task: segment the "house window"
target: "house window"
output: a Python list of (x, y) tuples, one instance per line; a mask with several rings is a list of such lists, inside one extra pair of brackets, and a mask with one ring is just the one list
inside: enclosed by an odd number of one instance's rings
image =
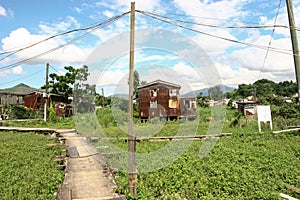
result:
[(191, 107), (191, 106), (190, 102), (191, 104), (190, 100), (185, 100), (184, 104), (185, 106), (185, 108), (190, 109)]
[(157, 108), (157, 101), (150, 101), (150, 108)]
[(197, 101), (193, 100), (191, 102), (191, 108), (196, 108), (196, 102)]
[(157, 89), (153, 89), (151, 90), (150, 91), (150, 96), (152, 97), (156, 97), (157, 95)]
[(177, 94), (177, 90), (175, 89), (170, 89), (169, 92), (169, 96), (176, 96)]
[(42, 102), (40, 95), (39, 97), (38, 95), (37, 100), (38, 103)]
[(177, 100), (169, 100), (169, 108), (177, 108)]

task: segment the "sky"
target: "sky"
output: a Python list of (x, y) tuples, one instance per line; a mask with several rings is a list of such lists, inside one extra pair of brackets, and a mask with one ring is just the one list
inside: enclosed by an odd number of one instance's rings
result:
[[(289, 29), (284, 27), (266, 28), (261, 27), (279, 25), (288, 26), (288, 20), (285, 1), (253, 0), (135, 0), (135, 6), (138, 11), (135, 15), (135, 69), (140, 73), (140, 79), (149, 82), (159, 79), (182, 85), (182, 93), (219, 84), (236, 87), (241, 83), (250, 84), (259, 79), (267, 78), (276, 82), (290, 80), (295, 81), (295, 73)], [(116, 93), (125, 93), (128, 89), (130, 14), (125, 15), (86, 34), (88, 31), (78, 31), (51, 39), (7, 57), (7, 52), (21, 49), (51, 36), (71, 30), (86, 27), (105, 22), (111, 18), (130, 11), (130, 1), (126, 0), (50, 0), (38, 1), (0, 0), (0, 89), (7, 88), (23, 83), (32, 87), (39, 88), (45, 84), (46, 63), (50, 63), (50, 73), (65, 74), (64, 66), (72, 66), (77, 68), (87, 64), (90, 74), (89, 81), (97, 86), (97, 93), (103, 88), (106, 96)], [(293, 4), (296, 26), (300, 28), (300, 0), (294, 0)], [(162, 22), (144, 13), (153, 13), (164, 17)], [(40, 55), (61, 45), (65, 46), (44, 55)], [(257, 26), (261, 28), (245, 28), (245, 26)], [(268, 52), (267, 47), (273, 47)]]

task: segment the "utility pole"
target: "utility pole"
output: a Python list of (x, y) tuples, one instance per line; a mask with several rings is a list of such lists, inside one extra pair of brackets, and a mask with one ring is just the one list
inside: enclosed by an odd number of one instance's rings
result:
[(299, 50), (297, 36), (293, 11), (293, 7), (292, 0), (286, 0), (287, 9), (289, 22), (290, 32), (292, 43), (293, 50), (293, 54), (295, 69), (296, 79), (298, 96), (297, 103), (299, 103), (300, 101), (300, 63)]
[(130, 29), (130, 49), (129, 68), (130, 66), (129, 73), (129, 114), (128, 135), (128, 185), (129, 191), (132, 196), (136, 196), (137, 192), (137, 177), (136, 156), (136, 135), (134, 130), (133, 129), (133, 94), (134, 88), (133, 84), (134, 72), (134, 40), (135, 18), (135, 2), (131, 2), (131, 8)]
[(44, 120), (46, 123), (47, 119), (47, 114), (48, 98), (48, 81), (49, 67), (49, 63), (47, 63), (46, 66), (46, 82), (45, 89), (45, 93), (43, 95), (45, 104), (44, 102)]

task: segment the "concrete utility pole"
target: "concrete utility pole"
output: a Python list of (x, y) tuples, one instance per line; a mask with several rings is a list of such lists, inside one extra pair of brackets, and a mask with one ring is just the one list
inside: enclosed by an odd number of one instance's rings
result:
[(47, 114), (48, 98), (48, 81), (49, 67), (49, 63), (47, 63), (46, 66), (46, 78), (45, 93), (43, 95), (45, 103), (44, 104), (44, 120), (46, 123), (47, 119)]
[(292, 0), (286, 0), (287, 9), (289, 21), (290, 31), (291, 38), (292, 42), (293, 52), (294, 61), (296, 78), (297, 86), (298, 97), (297, 101), (299, 104), (300, 100), (300, 60), (298, 43), (294, 17), (293, 10)]
[(129, 191), (132, 196), (136, 196), (137, 192), (137, 177), (136, 156), (136, 135), (134, 130), (133, 129), (133, 94), (134, 88), (133, 84), (134, 72), (134, 40), (135, 18), (135, 2), (131, 2), (131, 10), (130, 31), (130, 57), (129, 62), (130, 66), (129, 73), (129, 114), (128, 135), (128, 183)]

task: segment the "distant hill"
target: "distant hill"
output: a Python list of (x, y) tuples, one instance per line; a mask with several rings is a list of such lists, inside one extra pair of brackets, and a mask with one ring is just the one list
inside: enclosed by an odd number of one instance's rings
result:
[(119, 93), (117, 94), (113, 94), (109, 96), (108, 97), (108, 98), (117, 97), (127, 99), (129, 99), (129, 95), (127, 94), (123, 94)]
[(39, 89), (33, 88), (25, 84), (21, 83), (15, 86), (10, 88), (0, 89), (0, 92), (13, 93), (23, 94), (27, 94), (33, 92), (33, 91), (37, 91)]
[[(203, 88), (205, 89), (202, 89), (194, 91), (189, 92), (181, 96), (196, 96), (201, 92), (202, 92), (202, 96), (208, 96), (208, 88)], [(232, 92), (232, 91), (237, 88), (235, 88), (224, 85), (220, 85), (221, 89), (224, 92), (222, 93)]]

